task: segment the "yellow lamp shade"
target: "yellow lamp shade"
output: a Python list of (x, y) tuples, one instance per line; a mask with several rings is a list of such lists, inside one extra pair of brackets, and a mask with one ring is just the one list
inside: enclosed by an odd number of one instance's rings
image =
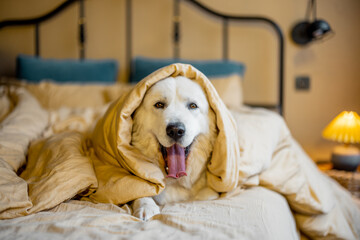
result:
[(351, 111), (344, 111), (339, 114), (336, 118), (331, 121), (323, 131), (322, 134), (324, 138), (335, 141), (343, 143), (360, 143), (360, 119), (359, 115), (355, 112)]

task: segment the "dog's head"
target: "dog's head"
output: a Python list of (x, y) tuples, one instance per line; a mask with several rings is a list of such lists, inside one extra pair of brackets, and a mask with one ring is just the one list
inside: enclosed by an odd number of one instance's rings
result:
[(210, 130), (209, 115), (210, 108), (206, 97), (201, 87), (195, 82), (184, 77), (170, 77), (158, 82), (149, 89), (144, 98), (142, 103), (136, 111), (134, 115), (134, 122), (132, 140), (132, 144), (146, 155), (152, 158), (156, 158), (159, 156), (153, 151), (161, 152), (168, 177), (177, 178), (186, 175), (186, 160), (189, 154), (191, 154), (193, 145), (197, 138), (208, 135)]

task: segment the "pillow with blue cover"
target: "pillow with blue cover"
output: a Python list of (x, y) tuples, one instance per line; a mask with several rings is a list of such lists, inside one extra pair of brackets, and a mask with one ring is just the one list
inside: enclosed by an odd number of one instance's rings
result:
[(245, 65), (241, 63), (233, 61), (215, 60), (195, 60), (173, 59), (161, 59), (141, 57), (136, 57), (132, 63), (132, 70), (129, 81), (132, 83), (138, 82), (153, 72), (160, 68), (164, 67), (173, 63), (184, 63), (189, 64), (193, 66), (206, 75), (209, 79), (230, 76), (235, 74), (243, 77), (245, 70)]
[(45, 79), (60, 83), (115, 83), (117, 78), (118, 68), (117, 60), (108, 59), (102, 60), (93, 60), (87, 59), (83, 60), (69, 59), (45, 59), (40, 57), (24, 55), (20, 54), (17, 58), (16, 66), (17, 78), (26, 80), (28, 82), (37, 83)]

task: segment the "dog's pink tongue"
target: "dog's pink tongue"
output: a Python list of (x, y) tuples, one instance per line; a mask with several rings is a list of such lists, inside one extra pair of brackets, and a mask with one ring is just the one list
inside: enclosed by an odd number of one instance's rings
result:
[(174, 144), (173, 146), (166, 148), (167, 152), (167, 158), (168, 176), (166, 177), (178, 178), (183, 176), (187, 176), (186, 172), (185, 155), (185, 149), (177, 144)]

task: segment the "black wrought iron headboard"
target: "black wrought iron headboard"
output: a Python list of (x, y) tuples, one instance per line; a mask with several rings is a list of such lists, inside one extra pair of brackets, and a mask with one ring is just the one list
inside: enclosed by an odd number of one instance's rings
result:
[[(278, 112), (283, 116), (284, 90), (284, 38), (281, 29), (275, 22), (268, 18), (260, 16), (244, 16), (224, 14), (211, 9), (196, 0), (174, 0), (174, 7), (173, 30), (174, 58), (179, 58), (180, 40), (181, 31), (180, 30), (180, 8), (179, 6), (181, 1), (191, 4), (210, 15), (214, 16), (222, 20), (223, 51), (222, 56), (224, 60), (228, 60), (229, 47), (228, 40), (229, 32), (228, 30), (229, 22), (262, 22), (267, 24), (274, 29), (277, 37), (278, 46), (278, 71), (279, 75), (278, 86), (278, 103), (275, 105), (254, 105), (252, 106), (271, 108), (277, 108)], [(78, 34), (80, 49), (80, 58), (84, 59), (86, 54), (85, 47), (86, 40), (85, 29), (85, 4), (84, 0), (67, 0), (48, 13), (38, 17), (26, 19), (21, 19), (7, 20), (0, 22), (0, 29), (9, 26), (34, 25), (35, 35), (35, 55), (40, 56), (40, 49), (39, 24), (55, 16), (67, 8), (75, 2), (79, 2), (79, 18), (78, 22), (79, 28), (79, 34)], [(132, 52), (132, 0), (126, 0), (126, 37), (127, 35), (126, 47), (127, 51), (126, 55), (129, 66), (131, 68)]]
[(85, 58), (85, 14), (84, 7), (85, 9), (84, 0), (67, 0), (49, 12), (41, 16), (32, 18), (24, 19), (16, 19), (1, 21), (0, 24), (0, 29), (9, 26), (14, 26), (33, 25), (35, 26), (34, 30), (35, 46), (34, 45), (35, 51), (35, 55), (40, 57), (40, 36), (39, 29), (40, 23), (44, 22), (48, 20), (57, 15), (74, 3), (79, 1), (79, 18), (78, 22), (79, 26), (79, 33), (80, 53), (79, 55), (81, 59)]

